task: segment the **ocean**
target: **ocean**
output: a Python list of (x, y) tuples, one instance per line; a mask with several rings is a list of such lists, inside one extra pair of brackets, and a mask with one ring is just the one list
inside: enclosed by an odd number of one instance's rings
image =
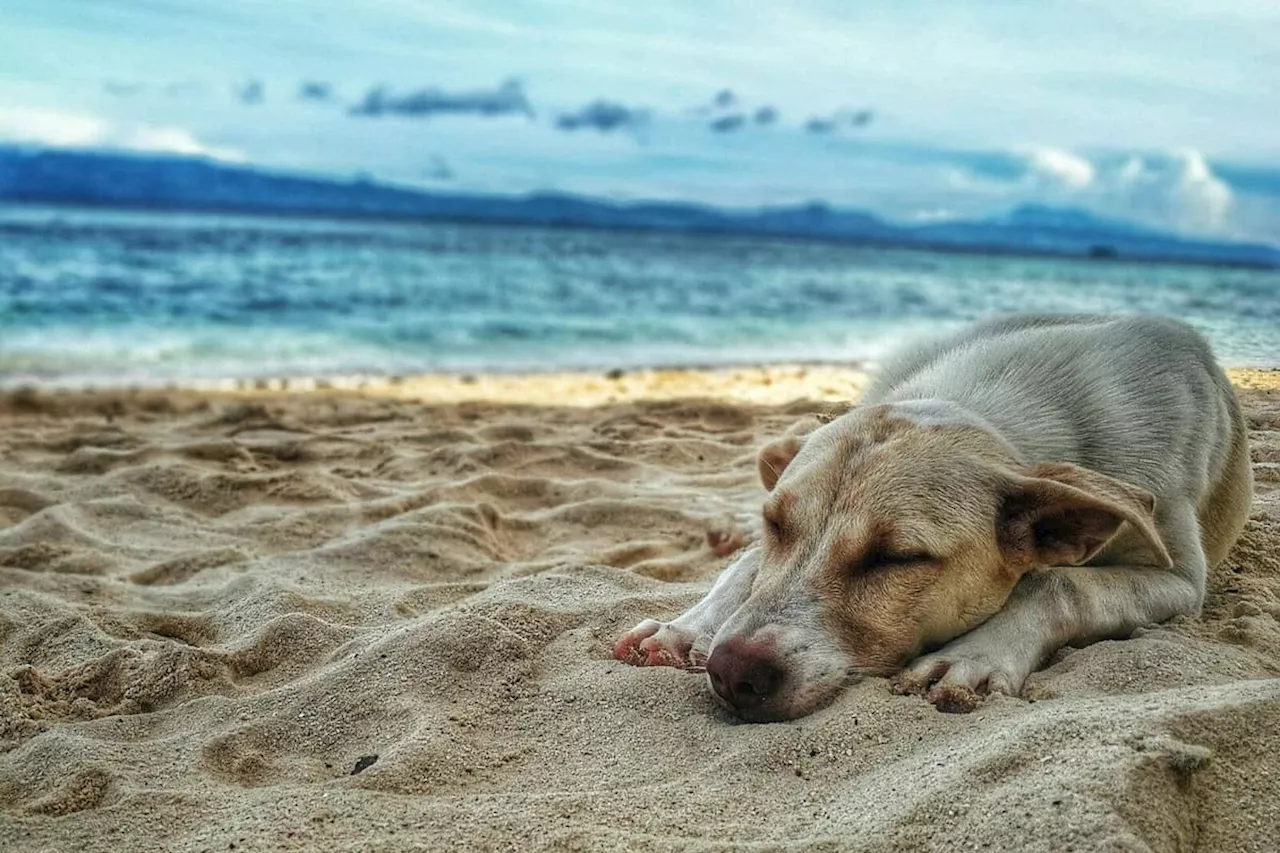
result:
[(873, 363), (892, 347), (990, 315), (1014, 311), (1154, 313), (1182, 318), (1207, 334), (1224, 364), (1239, 366), (1280, 365), (1280, 272), (1230, 268), (936, 253), (768, 238), (455, 224), (272, 218), (165, 212), (124, 212), (12, 206), (0, 209), (0, 387), (162, 385), (276, 377), (392, 376), (428, 372), (532, 371), (804, 361)]

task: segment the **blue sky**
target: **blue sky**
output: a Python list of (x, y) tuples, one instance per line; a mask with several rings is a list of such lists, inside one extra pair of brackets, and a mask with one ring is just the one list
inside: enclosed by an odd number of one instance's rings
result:
[(824, 200), (906, 222), (993, 215), (1025, 202), (1071, 205), (1186, 233), (1280, 240), (1280, 5), (1272, 0), (1232, 0), (1028, 2), (1024, 0), (746, 3), (649, 0), (645, 3), (388, 0), (0, 0), (0, 140), (197, 154), (253, 164), (463, 191), (519, 192), (558, 189), (622, 198), (675, 198), (738, 206)]

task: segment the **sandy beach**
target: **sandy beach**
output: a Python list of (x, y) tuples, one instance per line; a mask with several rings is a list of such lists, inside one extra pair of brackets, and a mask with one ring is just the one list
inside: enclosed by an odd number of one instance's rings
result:
[(837, 412), (864, 387), (864, 374), (835, 365), (716, 370), (414, 378), (351, 389), (299, 385), (243, 391), (13, 392), (0, 396), (0, 851), (804, 850), (823, 851), (1277, 851), (1280, 842), (1280, 371), (1232, 372), (1249, 420), (1257, 488), (1251, 523), (1230, 558), (1212, 574), (1205, 613), (1055, 656), (1019, 698), (994, 697), (970, 715), (944, 715), (917, 697), (892, 696), (884, 679), (864, 680), (817, 714), (787, 724), (741, 725), (716, 708), (701, 677), (669, 668), (633, 669), (610, 658), (616, 635), (643, 618), (672, 616), (697, 599), (724, 564), (707, 539), (759, 505), (754, 448), (807, 412)]

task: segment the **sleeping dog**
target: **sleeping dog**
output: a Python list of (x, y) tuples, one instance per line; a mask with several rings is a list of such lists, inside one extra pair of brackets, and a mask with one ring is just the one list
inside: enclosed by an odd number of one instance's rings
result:
[(760, 451), (758, 463), (766, 495), (759, 541), (741, 553), (693, 608), (668, 623), (648, 619), (618, 640), (614, 656), (633, 664), (705, 668), (711, 690), (737, 715), (752, 722), (790, 719), (812, 712), (861, 675), (895, 675), (894, 690), (922, 694), (943, 711), (969, 711), (988, 690), (1017, 695), (1027, 676), (1059, 647), (1128, 636), (1141, 626), (1201, 610), (1207, 571), (1223, 559), (1247, 520), (1253, 487), (1246, 428), (1232, 388), (1201, 336), (1180, 322), (1144, 317), (1018, 317), (986, 323), (889, 361), (861, 403), (833, 421), (801, 423)]

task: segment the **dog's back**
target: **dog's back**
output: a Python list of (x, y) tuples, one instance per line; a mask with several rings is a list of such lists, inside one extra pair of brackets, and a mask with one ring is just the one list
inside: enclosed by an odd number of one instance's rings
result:
[(938, 399), (954, 402), (992, 425), (1027, 462), (1069, 461), (1147, 488), (1160, 501), (1177, 497), (1195, 499), (1208, 565), (1220, 562), (1245, 523), (1253, 488), (1245, 425), (1229, 381), (1215, 362), (1208, 343), (1190, 327), (1177, 321), (1147, 317), (1021, 316), (982, 323), (952, 337), (889, 360), (864, 399), (868, 403)]

